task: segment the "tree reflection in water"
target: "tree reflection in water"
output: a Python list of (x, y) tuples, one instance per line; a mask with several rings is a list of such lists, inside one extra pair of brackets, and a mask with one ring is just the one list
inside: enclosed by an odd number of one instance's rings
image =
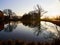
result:
[(0, 30), (1, 32), (4, 28), (4, 23), (2, 23), (4, 22), (0, 23)]
[(9, 24), (7, 24), (7, 25), (4, 29), (5, 32), (11, 32), (17, 27), (17, 23), (15, 22), (9, 22)]
[(59, 30), (57, 25), (55, 25), (55, 27), (58, 33), (59, 39), (60, 37), (60, 28)]
[[(40, 21), (26, 21), (26, 22), (22, 21), (23, 25), (31, 27), (31, 28), (36, 28), (34, 29), (34, 33), (37, 36), (41, 35), (43, 33), (45, 39), (49, 39), (50, 37), (51, 39), (55, 39), (60, 36), (60, 31), (58, 30), (57, 25), (53, 24), (53, 23), (49, 24), (50, 22), (49, 23), (44, 22), (44, 24), (41, 24), (42, 23), (42, 21), (41, 22)], [(55, 32), (57, 32), (57, 34), (58, 36), (55, 35), (56, 33)], [(47, 25), (48, 27), (46, 27)], [(50, 27), (50, 29), (48, 29)], [(51, 29), (52, 27), (53, 29)], [(55, 32), (53, 32), (54, 30)], [(44, 26), (44, 25), (46, 25)], [(46, 36), (46, 35), (48, 35)], [(56, 29), (55, 28), (56, 28)], [(45, 31), (45, 32), (44, 31)], [(52, 31), (52, 32), (51, 31)], [(44, 32), (44, 33), (43, 32)]]
[[(34, 34), (36, 34), (37, 36), (41, 33), (42, 30), (44, 30), (44, 29), (48, 29), (42, 26), (40, 21), (27, 21), (26, 23), (25, 21), (22, 21), (23, 25), (28, 26), (32, 28), (36, 27), (37, 29), (34, 30), (35, 31)], [(41, 27), (42, 26), (42, 27)]]

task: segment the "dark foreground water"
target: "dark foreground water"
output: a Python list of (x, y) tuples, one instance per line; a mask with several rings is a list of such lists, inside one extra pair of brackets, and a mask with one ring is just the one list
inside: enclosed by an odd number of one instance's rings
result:
[(1, 23), (0, 26), (0, 40), (10, 40), (8, 39), (16, 40), (17, 39), (29, 41), (43, 41), (41, 42), (48, 41), (46, 42), (51, 41), (60, 37), (60, 27), (52, 23), (48, 22), (46, 22), (42, 21), (38, 23), (39, 22), (33, 22), (35, 21), (31, 22), (23, 22), (17, 21), (19, 22), (15, 22), (5, 23)]

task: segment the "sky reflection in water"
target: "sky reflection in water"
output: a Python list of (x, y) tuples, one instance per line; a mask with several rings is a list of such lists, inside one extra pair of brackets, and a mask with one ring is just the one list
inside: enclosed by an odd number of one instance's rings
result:
[[(35, 24), (34, 26), (34, 24), (27, 26), (29, 25), (24, 25), (23, 23), (19, 22), (20, 23), (14, 22), (13, 23), (11, 22), (10, 24), (6, 24), (5, 23), (4, 28), (1, 32), (0, 30), (0, 40), (4, 40), (11, 39), (16, 40), (14, 39), (19, 39), (33, 41), (51, 41), (56, 38), (59, 38), (59, 34), (60, 30), (59, 32), (60, 27), (58, 26), (57, 25), (58, 30), (57, 32), (56, 25), (53, 24), (49, 22), (43, 22), (42, 20), (41, 25), (40, 29), (41, 27), (40, 31), (39, 28), (40, 24), (39, 26), (40, 22), (39, 24)], [(11, 30), (10, 31), (10, 29), (11, 29)]]

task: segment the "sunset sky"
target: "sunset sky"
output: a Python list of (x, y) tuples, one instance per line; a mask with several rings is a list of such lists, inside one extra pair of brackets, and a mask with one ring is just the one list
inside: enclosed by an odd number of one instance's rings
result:
[(30, 11), (34, 10), (34, 6), (35, 8), (38, 3), (44, 10), (48, 11), (46, 14), (47, 16), (60, 15), (60, 4), (59, 0), (0, 0), (0, 10), (9, 9), (10, 9), (18, 15), (22, 16), (24, 13), (28, 13)]

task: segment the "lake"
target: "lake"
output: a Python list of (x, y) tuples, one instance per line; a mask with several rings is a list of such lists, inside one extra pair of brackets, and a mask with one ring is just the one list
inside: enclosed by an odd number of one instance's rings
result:
[(45, 42), (54, 41), (52, 40), (56, 39), (60, 38), (60, 27), (52, 23), (43, 21), (39, 22), (34, 22), (36, 21), (30, 22), (23, 22), (19, 21), (15, 22), (12, 21), (8, 23), (4, 23), (4, 22), (0, 24), (0, 40), (10, 40), (8, 39), (16, 40), (16, 39), (30, 41), (38, 41)]

